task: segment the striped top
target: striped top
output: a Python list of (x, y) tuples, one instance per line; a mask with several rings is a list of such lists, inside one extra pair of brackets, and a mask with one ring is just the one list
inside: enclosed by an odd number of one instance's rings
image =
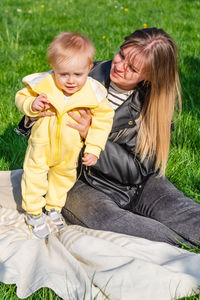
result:
[(111, 81), (108, 90), (108, 95), (107, 97), (113, 109), (116, 110), (119, 106), (123, 104), (123, 102), (127, 100), (127, 99), (133, 92), (133, 90), (127, 91), (128, 90), (123, 90), (118, 87)]

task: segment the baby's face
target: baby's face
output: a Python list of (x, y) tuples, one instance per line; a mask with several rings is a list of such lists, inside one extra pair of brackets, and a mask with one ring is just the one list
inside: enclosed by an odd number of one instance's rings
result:
[(63, 93), (67, 96), (69, 96), (73, 94), (77, 91), (82, 88), (85, 83), (87, 79), (88, 74), (90, 70), (90, 67), (87, 56), (83, 54), (82, 56), (78, 55), (76, 55), (69, 59), (60, 63), (58, 63), (52, 66), (53, 69), (55, 74), (55, 81), (58, 88), (62, 89)]

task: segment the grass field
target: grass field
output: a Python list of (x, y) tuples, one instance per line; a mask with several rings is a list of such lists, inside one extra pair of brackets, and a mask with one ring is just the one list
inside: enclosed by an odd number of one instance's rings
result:
[[(96, 60), (111, 59), (126, 35), (137, 29), (145, 26), (162, 28), (170, 34), (176, 40), (179, 50), (179, 69), (182, 88), (183, 109), (181, 117), (175, 124), (175, 130), (172, 135), (170, 155), (167, 170), (167, 177), (188, 196), (193, 198), (200, 203), (200, 76), (200, 58), (199, 54), (200, 44), (200, 0), (168, 0), (164, 1), (158, 0), (128, 0), (124, 1), (110, 0), (46, 0), (42, 1), (18, 0), (0, 0), (0, 79), (1, 87), (0, 116), (0, 170), (5, 170), (21, 168), (23, 161), (27, 140), (15, 134), (14, 129), (23, 115), (17, 111), (14, 102), (15, 92), (24, 86), (20, 80), (27, 74), (50, 70), (46, 58), (46, 50), (53, 37), (60, 32), (69, 30), (81, 32), (92, 39), (96, 48)], [(0, 284), (0, 299), (18, 299), (15, 293), (15, 286)], [(44, 288), (27, 299), (59, 299), (51, 290)], [(200, 294), (186, 299), (196, 300), (200, 298)]]

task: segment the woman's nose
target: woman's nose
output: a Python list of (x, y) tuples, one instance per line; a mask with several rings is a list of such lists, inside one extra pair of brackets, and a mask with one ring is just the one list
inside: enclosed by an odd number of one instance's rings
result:
[(121, 60), (116, 61), (115, 66), (118, 71), (124, 71), (124, 64), (125, 64), (124, 60), (121, 59)]
[(120, 71), (124, 70), (124, 66), (125, 60), (120, 56), (121, 55), (117, 53), (115, 56), (114, 60), (115, 68), (116, 66), (117, 70), (122, 70)]

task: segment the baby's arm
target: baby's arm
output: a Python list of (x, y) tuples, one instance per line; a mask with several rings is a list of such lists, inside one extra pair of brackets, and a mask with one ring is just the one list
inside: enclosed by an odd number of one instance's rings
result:
[(85, 153), (91, 153), (96, 156), (99, 157), (101, 151), (104, 150), (107, 139), (112, 127), (113, 118), (114, 112), (111, 106), (106, 98), (105, 98), (99, 103), (98, 107), (95, 108), (91, 110), (92, 114), (92, 120), (85, 142), (86, 147), (85, 149)]
[(84, 165), (89, 166), (95, 165), (97, 163), (98, 157), (93, 154), (89, 153), (84, 153), (84, 155), (82, 159)]

